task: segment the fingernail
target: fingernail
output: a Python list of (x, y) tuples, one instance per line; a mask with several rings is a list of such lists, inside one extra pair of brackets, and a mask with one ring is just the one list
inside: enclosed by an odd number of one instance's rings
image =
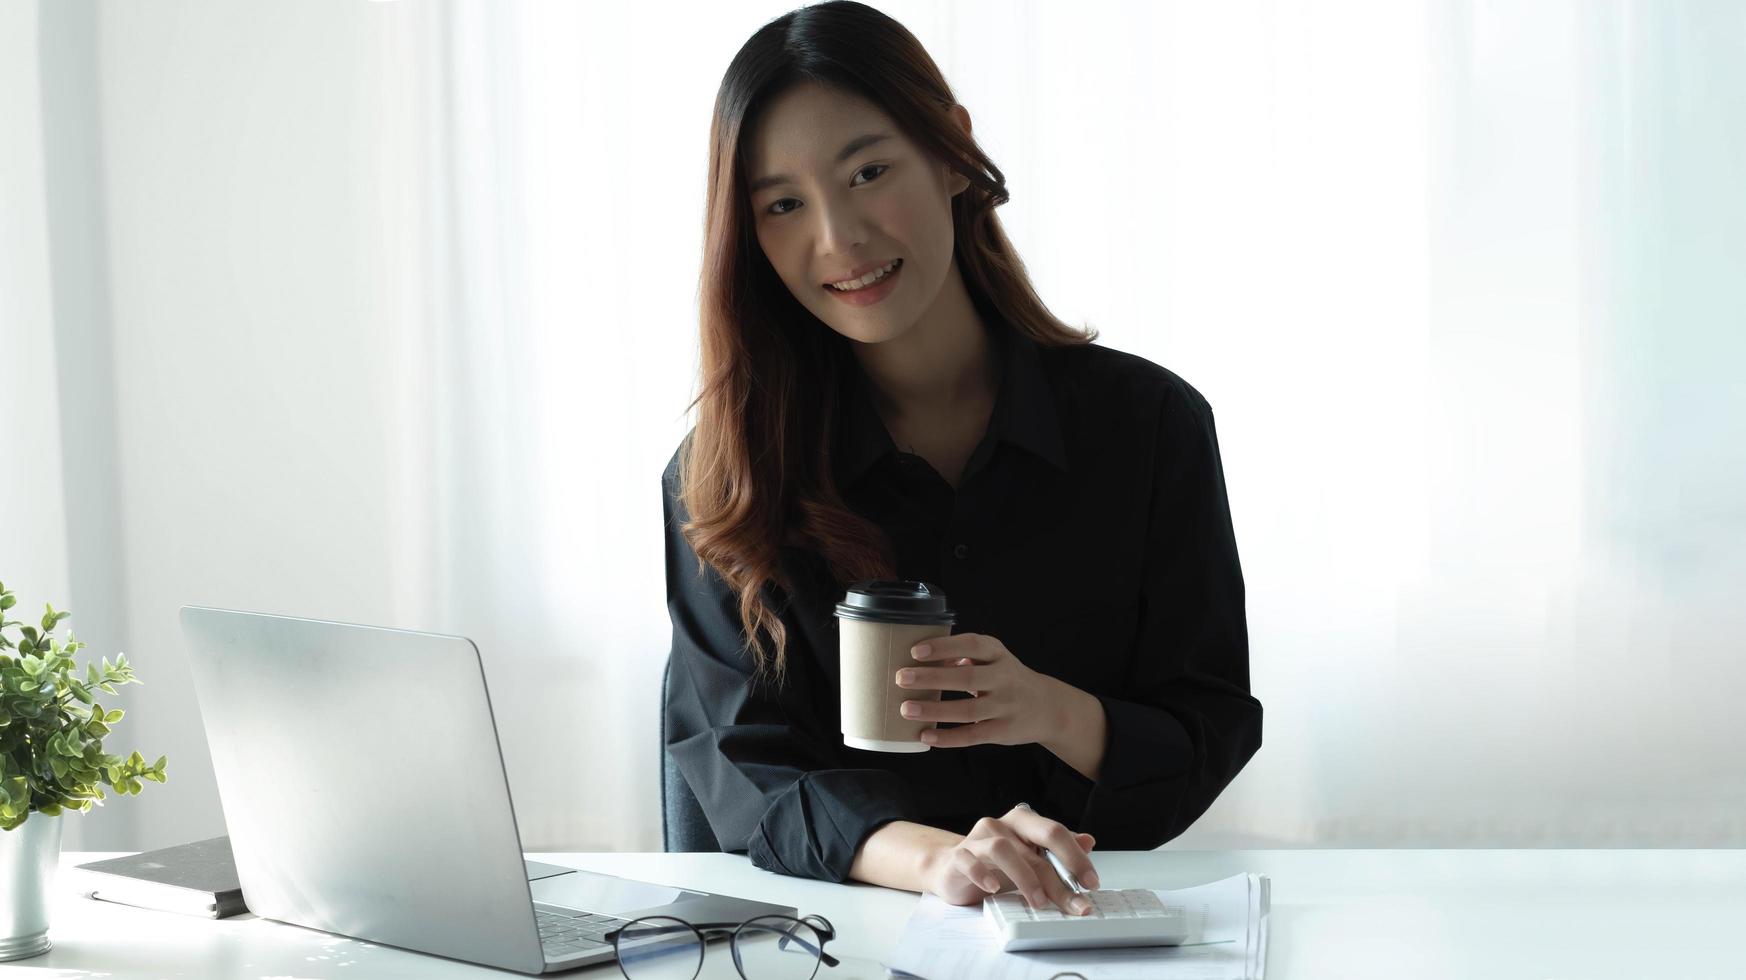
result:
[(918, 711), (913, 702), (906, 701), (902, 703), (900, 710), (902, 715), (907, 718), (914, 718)]
[(936, 742), (938, 736), (934, 730), (930, 729), (922, 732), (920, 736), (921, 741), (928, 744), (932, 744)]
[(930, 655), (931, 647), (926, 643), (916, 645), (912, 649), (912, 657), (916, 659), (924, 659)]
[(1086, 914), (1090, 909), (1090, 904), (1087, 900), (1080, 896), (1075, 896), (1070, 902), (1071, 909), (1077, 914)]
[(901, 686), (907, 686), (914, 682), (914, 675), (913, 670), (905, 669), (897, 672), (897, 683)]

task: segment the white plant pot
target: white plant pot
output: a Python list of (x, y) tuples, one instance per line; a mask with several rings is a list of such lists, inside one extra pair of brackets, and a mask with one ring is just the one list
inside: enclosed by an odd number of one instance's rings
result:
[(10, 831), (0, 831), (0, 961), (31, 957), (48, 951), (52, 945), (48, 934), (50, 906), (61, 847), (63, 822), (61, 817), (30, 813), (22, 825)]

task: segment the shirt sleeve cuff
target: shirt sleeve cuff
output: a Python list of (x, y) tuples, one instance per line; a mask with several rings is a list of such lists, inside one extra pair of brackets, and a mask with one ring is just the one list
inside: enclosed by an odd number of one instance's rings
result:
[(917, 820), (916, 807), (906, 784), (894, 773), (881, 770), (825, 770), (806, 773), (776, 799), (747, 841), (747, 853), (754, 866), (777, 873), (836, 882), (846, 881), (856, 853), (863, 841), (882, 824), (901, 819)]
[[(1158, 707), (1097, 695), (1106, 715), (1106, 746), (1098, 780), (1092, 781), (1044, 749), (1048, 764), (1045, 776), (1046, 791), (1064, 814), (1077, 815), (1077, 824), (1070, 824), (1073, 830), (1098, 834), (1096, 828), (1133, 807), (1147, 805), (1143, 797), (1162, 788), (1163, 783), (1186, 776), (1193, 770), (1194, 747), (1185, 728), (1173, 714)], [(1101, 846), (1124, 846), (1122, 841), (1100, 841)], [(1114, 821), (1125, 824), (1128, 819)]]

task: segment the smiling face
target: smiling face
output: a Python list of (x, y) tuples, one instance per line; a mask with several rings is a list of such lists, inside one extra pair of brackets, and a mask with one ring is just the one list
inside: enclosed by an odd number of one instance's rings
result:
[[(912, 143), (887, 114), (869, 102), (816, 83), (806, 83), (790, 89), (772, 101), (747, 141), (750, 218), (765, 256), (792, 294), (812, 313), (838, 333), (862, 343), (879, 343), (905, 334), (926, 318), (949, 275), (956, 275), (951, 198), (970, 183)], [(896, 262), (885, 280), (856, 291), (842, 291), (827, 284), (874, 274)], [(967, 112), (955, 106), (962, 127), (968, 130)]]

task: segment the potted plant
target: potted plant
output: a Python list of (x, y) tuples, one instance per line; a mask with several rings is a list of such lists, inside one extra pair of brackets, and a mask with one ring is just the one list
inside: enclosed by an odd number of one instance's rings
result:
[[(125, 758), (103, 752), (103, 740), (124, 711), (105, 708), (95, 699), (96, 692), (116, 694), (115, 684), (139, 683), (124, 655), (87, 666), (81, 680), (71, 655), (87, 645), (76, 641), (70, 629), (64, 645), (52, 636), (56, 626), (71, 615), (47, 605), (38, 628), (4, 618), (16, 602), (15, 596), (0, 583), (0, 961), (36, 955), (49, 950), (49, 893), (58, 864), (62, 832), (60, 814), (73, 810), (84, 812), (104, 800), (104, 785), (122, 795), (139, 793), (143, 780), (165, 782), (165, 756), (148, 766), (138, 751)], [(6, 634), (14, 626), (19, 628), (16, 640)]]

